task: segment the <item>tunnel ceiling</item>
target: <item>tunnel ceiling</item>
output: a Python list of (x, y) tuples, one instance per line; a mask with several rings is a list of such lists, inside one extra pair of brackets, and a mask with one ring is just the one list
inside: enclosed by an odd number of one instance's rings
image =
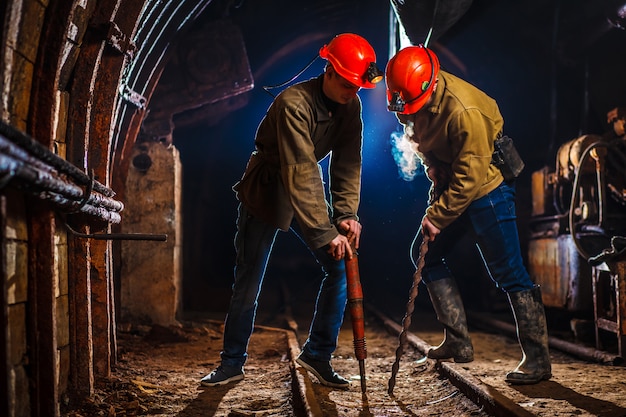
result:
[(248, 104), (244, 93), (252, 89), (257, 79), (263, 78), (281, 58), (311, 44), (319, 45), (336, 34), (336, 28), (341, 27), (348, 31), (357, 31), (359, 23), (359, 8), (374, 2), (380, 8), (381, 2), (345, 1), (302, 1), (298, 2), (275, 0), (270, 2), (234, 1), (215, 1), (211, 2), (187, 33), (177, 41), (176, 50), (165, 69), (149, 105), (150, 114), (142, 126), (143, 134), (145, 140), (168, 137), (175, 126), (180, 127), (191, 126), (195, 124), (214, 125), (229, 113)]
[[(607, 0), (589, 2), (584, 0), (556, 1), (534, 0), (503, 5), (495, 0), (432, 0), (324, 1), (304, 0), (296, 2), (284, 0), (257, 2), (247, 0), (233, 1), (211, 1), (194, 24), (194, 29), (179, 40), (172, 64), (167, 67), (151, 104), (153, 115), (166, 115), (180, 125), (215, 124), (226, 114), (246, 105), (246, 92), (273, 70), (280, 59), (300, 49), (320, 44), (336, 33), (337, 29), (363, 32), (363, 11), (374, 8), (388, 17), (392, 9), (412, 44), (423, 43), (433, 27), (429, 42), (444, 41), (448, 38), (463, 35), (473, 21), (482, 20), (487, 27), (492, 21), (508, 13), (521, 22), (519, 32), (514, 35), (534, 46), (538, 64), (548, 67), (553, 60), (564, 66), (580, 66), (590, 48), (596, 46), (597, 39), (624, 22), (617, 12), (625, 1)], [(211, 65), (207, 57), (220, 58), (213, 45), (229, 43), (230, 53), (220, 56), (231, 64)], [(167, 134), (174, 126), (153, 121), (146, 129), (157, 135)], [(203, 82), (209, 81), (210, 86), (201, 87), (193, 72), (215, 72), (202, 75)], [(191, 56), (195, 57), (196, 69), (181, 61)], [(506, 40), (510, 34), (493, 34)], [(225, 30), (209, 30), (213, 24)], [(181, 96), (173, 101), (173, 92)], [(225, 36), (223, 31), (231, 31), (232, 35)], [(181, 71), (181, 65), (188, 68)]]

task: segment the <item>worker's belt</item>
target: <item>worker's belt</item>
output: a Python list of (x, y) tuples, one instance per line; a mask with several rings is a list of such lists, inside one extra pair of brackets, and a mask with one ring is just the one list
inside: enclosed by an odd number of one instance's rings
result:
[(494, 143), (494, 150), (491, 163), (498, 167), (503, 175), (505, 180), (508, 181), (515, 179), (521, 172), (525, 165), (513, 143), (513, 140), (507, 136), (499, 136)]

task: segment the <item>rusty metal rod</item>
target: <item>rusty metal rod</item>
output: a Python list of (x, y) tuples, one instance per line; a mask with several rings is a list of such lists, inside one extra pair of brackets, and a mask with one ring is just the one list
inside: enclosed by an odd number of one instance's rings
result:
[[(88, 175), (71, 163), (55, 154), (28, 135), (9, 125), (0, 121), (0, 137), (4, 137), (29, 153), (38, 159), (53, 167), (60, 172), (69, 175), (77, 184), (85, 186), (91, 183), (92, 179)], [(116, 192), (94, 180), (93, 189), (98, 192), (108, 197), (114, 197)]]
[(78, 237), (95, 239), (96, 240), (136, 240), (159, 241), (167, 241), (167, 234), (155, 234), (133, 233), (103, 233), (89, 234), (83, 233), (76, 231), (67, 224), (65, 224), (66, 228), (74, 235)]
[(402, 330), (399, 335), (399, 344), (396, 350), (396, 357), (392, 367), (392, 374), (388, 383), (388, 394), (392, 396), (401, 357), (407, 342), (407, 333), (409, 330), (411, 323), (411, 319), (414, 309), (414, 303), (418, 293), (418, 287), (421, 280), (422, 269), (423, 269), (425, 256), (428, 250), (428, 238), (424, 236), (423, 237), (420, 247), (416, 270), (413, 276), (413, 282), (409, 294), (409, 298), (406, 305), (406, 312), (402, 322)]

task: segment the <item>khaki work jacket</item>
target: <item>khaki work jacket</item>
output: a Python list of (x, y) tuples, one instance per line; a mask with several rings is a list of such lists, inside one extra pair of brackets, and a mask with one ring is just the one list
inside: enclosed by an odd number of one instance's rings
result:
[[(331, 113), (325, 104), (322, 93), (322, 76), (293, 85), (279, 94), (271, 105), (256, 132), (255, 147), (242, 178), (233, 188), (242, 204), (255, 216), (284, 231), (288, 230), (295, 217), (309, 246), (314, 249), (324, 246), (338, 235), (336, 225), (341, 221), (351, 219), (358, 220), (357, 212), (360, 198), (362, 157), (362, 133), (361, 100), (357, 97), (346, 105), (338, 105), (335, 111)], [(323, 177), (319, 162), (329, 155), (329, 204), (326, 199)]]
[[(496, 101), (477, 88), (463, 80), (444, 71), (440, 71), (437, 88), (429, 104), (416, 113), (402, 119), (407, 134), (412, 135), (414, 141), (418, 143), (419, 154), (425, 155), (425, 164), (435, 163), (443, 165), (447, 171), (447, 185), (439, 196), (426, 210), (426, 215), (432, 223), (441, 230), (458, 218), (473, 201), (484, 196), (498, 187), (503, 180), (503, 176), (497, 167), (491, 164), (495, 138), (502, 132), (504, 122)], [(407, 128), (408, 123), (412, 123), (412, 129)]]

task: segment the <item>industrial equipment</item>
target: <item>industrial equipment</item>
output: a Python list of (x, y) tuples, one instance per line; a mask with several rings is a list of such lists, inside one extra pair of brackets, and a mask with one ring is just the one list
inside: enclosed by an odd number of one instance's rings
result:
[[(554, 168), (545, 167), (532, 173), (532, 216), (530, 222), (528, 269), (534, 281), (542, 287), (543, 301), (546, 306), (565, 310), (586, 319), (593, 319), (596, 327), (596, 341), (599, 346), (598, 328), (617, 333), (620, 353), (622, 343), (626, 345), (626, 305), (625, 296), (620, 290), (626, 277), (620, 276), (626, 256), (614, 247), (626, 236), (626, 137), (623, 130), (624, 112), (616, 113), (613, 121), (615, 129), (603, 135), (584, 135), (562, 145), (558, 150)], [(600, 270), (607, 272), (612, 278), (602, 280)]]

